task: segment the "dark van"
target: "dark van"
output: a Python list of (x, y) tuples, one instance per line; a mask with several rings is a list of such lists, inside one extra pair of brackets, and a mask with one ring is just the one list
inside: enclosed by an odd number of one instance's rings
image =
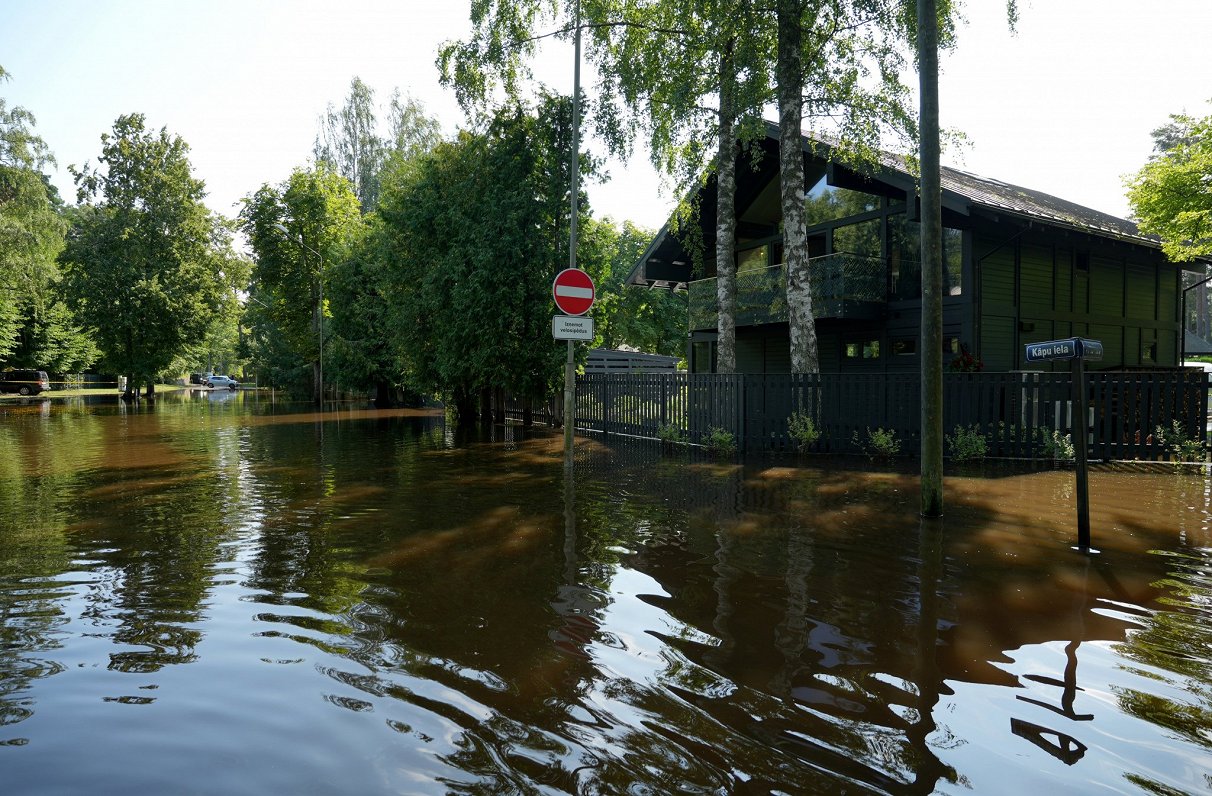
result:
[(21, 395), (36, 395), (50, 388), (49, 378), (45, 371), (31, 370), (9, 370), (0, 373), (0, 392), (17, 393)]

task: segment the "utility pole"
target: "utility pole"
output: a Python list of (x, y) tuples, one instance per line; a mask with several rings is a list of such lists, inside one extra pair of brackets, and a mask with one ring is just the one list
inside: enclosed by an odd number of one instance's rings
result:
[[(570, 167), (571, 183), (570, 195), (571, 201), (569, 259), (569, 268), (577, 269), (577, 259), (579, 198), (579, 160), (580, 78), (581, 45), (580, 0), (575, 3), (574, 64), (574, 78), (572, 102), (572, 138)], [(567, 355), (565, 367), (564, 406), (564, 432), (565, 466), (571, 470), (573, 462), (573, 445), (575, 418), (575, 380), (574, 341), (570, 338), (567, 342)]]

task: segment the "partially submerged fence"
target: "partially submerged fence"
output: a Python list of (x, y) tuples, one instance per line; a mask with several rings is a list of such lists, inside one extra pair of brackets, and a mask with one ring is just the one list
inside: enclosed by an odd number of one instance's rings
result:
[[(749, 450), (782, 450), (795, 448), (787, 422), (795, 411), (809, 415), (822, 434), (812, 449), (823, 452), (857, 452), (865, 441), (868, 428), (893, 431), (907, 453), (918, 449), (921, 386), (917, 374), (785, 374), (587, 373), (577, 379), (576, 420), (579, 429), (654, 438), (663, 430), (677, 429), (692, 443), (700, 443), (713, 428), (731, 432), (741, 448)], [(1155, 433), (1159, 426), (1170, 432), (1175, 422), (1192, 439), (1206, 441), (1209, 379), (1206, 372), (1190, 371), (1087, 373), (1086, 420), (1090, 430), (1090, 456), (1099, 459), (1169, 459), (1169, 452)], [(987, 440), (991, 457), (1032, 458), (1050, 456), (1058, 437), (1072, 433), (1074, 418), (1068, 373), (975, 373), (944, 376), (944, 426), (949, 434), (958, 426), (975, 427)]]

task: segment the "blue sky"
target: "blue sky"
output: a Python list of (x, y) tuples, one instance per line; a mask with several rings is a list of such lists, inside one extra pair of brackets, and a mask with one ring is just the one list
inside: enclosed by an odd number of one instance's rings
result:
[[(0, 64), (13, 75), (0, 96), (33, 112), (60, 166), (54, 177), (65, 197), (75, 198), (67, 165), (96, 158), (101, 136), (121, 113), (143, 112), (153, 127), (165, 126), (188, 141), (196, 175), (206, 181), (211, 207), (231, 216), (239, 199), (265, 182), (279, 182), (308, 160), (319, 116), (329, 102), (341, 103), (355, 74), (370, 84), (384, 104), (396, 86), (420, 99), (450, 133), (463, 121), (452, 94), (439, 86), (434, 60), (439, 43), (467, 35), (467, 0), (347, 0), (343, 3), (283, 0), (0, 0)], [(1149, 133), (1172, 112), (1210, 113), (1212, 93), (1212, 0), (1020, 0), (1022, 15), (1017, 36), (1007, 32), (1003, 0), (967, 0), (957, 51), (944, 57), (941, 98), (943, 125), (964, 131), (970, 143), (943, 155), (945, 162), (986, 176), (1044, 191), (1120, 216), (1128, 214), (1121, 177), (1142, 165), (1152, 148)], [(658, 228), (672, 203), (640, 153), (630, 165), (612, 164), (613, 182), (588, 188), (596, 212)], [(554, 42), (537, 68), (557, 89), (571, 90), (571, 47)]]

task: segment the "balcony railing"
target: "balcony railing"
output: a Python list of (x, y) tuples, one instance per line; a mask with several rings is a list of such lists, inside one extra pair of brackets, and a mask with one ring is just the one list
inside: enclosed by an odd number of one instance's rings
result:
[[(883, 259), (843, 253), (838, 253), (810, 259), (809, 266), (814, 314), (816, 318), (866, 317), (857, 308), (887, 301), (886, 267)], [(738, 272), (735, 322), (738, 327), (788, 321), (785, 266), (781, 264), (764, 269)], [(694, 281), (689, 286), (689, 325), (692, 330), (716, 328), (718, 305), (717, 278)]]

